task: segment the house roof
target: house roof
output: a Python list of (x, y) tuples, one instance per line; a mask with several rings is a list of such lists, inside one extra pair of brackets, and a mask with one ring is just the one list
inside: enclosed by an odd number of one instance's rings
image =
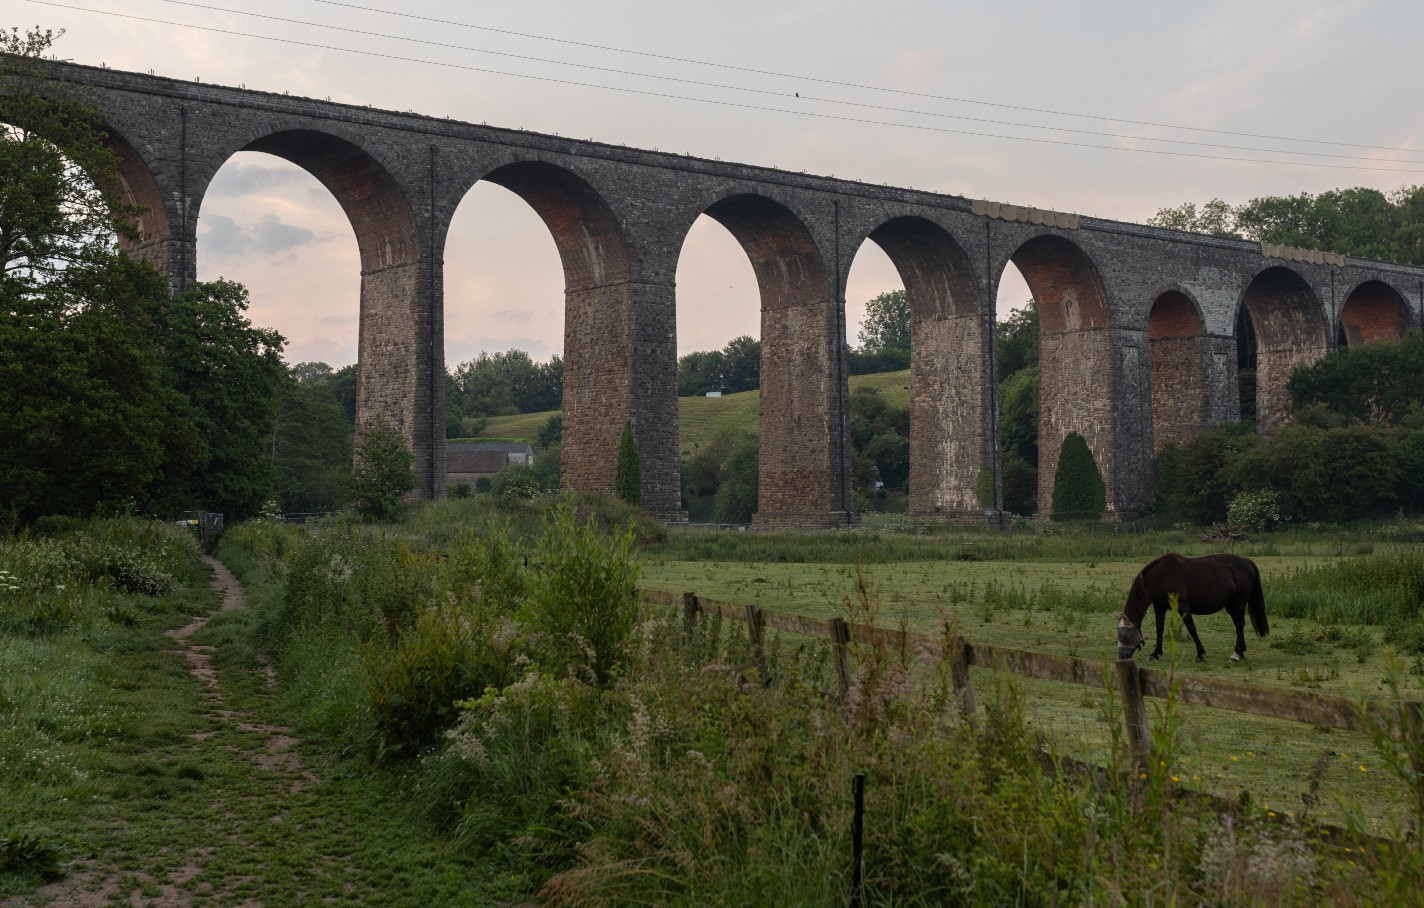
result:
[(446, 442), (447, 456), (459, 451), (471, 452), (476, 451), (484, 452), (493, 451), (505, 453), (520, 453), (532, 456), (532, 446), (527, 442)]
[(508, 453), (500, 450), (481, 451), (477, 450), (463, 450), (453, 445), (447, 450), (446, 473), (495, 473), (509, 465)]

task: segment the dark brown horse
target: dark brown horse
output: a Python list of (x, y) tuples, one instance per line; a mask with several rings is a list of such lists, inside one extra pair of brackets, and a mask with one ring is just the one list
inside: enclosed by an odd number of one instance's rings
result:
[(1245, 651), (1244, 620), (1248, 612), (1257, 637), (1265, 637), (1269, 632), (1259, 571), (1251, 559), (1231, 554), (1215, 554), (1193, 558), (1170, 553), (1151, 562), (1142, 569), (1132, 583), (1124, 611), (1118, 615), (1118, 659), (1128, 659), (1143, 646), (1142, 623), (1149, 605), (1155, 609), (1157, 644), (1149, 659), (1161, 657), (1164, 619), (1172, 595), (1176, 596), (1181, 617), (1197, 648), (1196, 662), (1204, 661), (1205, 652), (1194, 624), (1194, 616), (1210, 614), (1225, 609), (1236, 624), (1237, 640), (1231, 661), (1240, 661)]

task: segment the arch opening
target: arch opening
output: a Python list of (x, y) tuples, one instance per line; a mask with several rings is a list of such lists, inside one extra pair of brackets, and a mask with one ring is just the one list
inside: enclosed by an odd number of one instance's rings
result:
[(1355, 287), (1346, 299), (1340, 313), (1338, 336), (1338, 346), (1355, 346), (1374, 343), (1393, 343), (1402, 339), (1410, 324), (1409, 309), (1401, 295), (1387, 283), (1377, 280), (1368, 280)]
[(1169, 290), (1158, 296), (1149, 311), (1148, 326), (1152, 426), (1154, 454), (1169, 442), (1184, 444), (1206, 428), (1208, 393), (1204, 339), (1200, 314), (1191, 299), (1178, 290)]
[(832, 298), (828, 269), (818, 246), (803, 222), (786, 206), (763, 196), (739, 194), (715, 202), (702, 212), (727, 228), (746, 254), (756, 278), (761, 314), (761, 346), (757, 510), (753, 523), (765, 527), (842, 525), (853, 520), (853, 504), (849, 478), (849, 452), (844, 429), (847, 406), (844, 367), (845, 335), (839, 301)]
[(1109, 511), (1122, 511), (1121, 503), (1143, 490), (1123, 489), (1117, 481), (1114, 458), (1117, 424), (1115, 401), (1118, 371), (1131, 376), (1138, 372), (1137, 347), (1124, 345), (1120, 364), (1114, 348), (1110, 310), (1104, 283), (1091, 259), (1076, 244), (1056, 235), (1041, 235), (1024, 243), (1010, 256), (1035, 299), (1039, 325), (1037, 517), (1050, 517), (1057, 468), (1064, 439), (1072, 432), (1083, 437), (1106, 484)]
[[(758, 507), (758, 423), (761, 364), (761, 310), (757, 277), (743, 246), (718, 221), (700, 214), (685, 236), (677, 257), (676, 282), (677, 390), (681, 412), (690, 417), (680, 424), (682, 506), (692, 522), (743, 524), (750, 522)], [(750, 423), (744, 423), (733, 414), (744, 414), (751, 408)], [(706, 432), (695, 427), (716, 425)]]
[(1326, 324), (1319, 300), (1309, 284), (1296, 272), (1281, 266), (1273, 266), (1256, 275), (1243, 293), (1239, 306), (1246, 310), (1254, 337), (1255, 379), (1254, 411), (1258, 431), (1267, 435), (1289, 419), (1290, 399), (1287, 384), (1291, 370), (1297, 365), (1315, 362), (1326, 354), (1328, 348)]
[[(867, 239), (883, 251), (903, 283), (910, 319), (910, 364), (908, 434), (904, 447), (909, 512), (917, 514), (964, 518), (982, 514), (984, 506), (979, 499), (978, 486), (983, 469), (993, 470), (986, 426), (989, 388), (985, 380), (988, 368), (986, 328), (981, 297), (967, 253), (945, 229), (926, 219), (906, 215), (886, 222), (871, 231)], [(898, 454), (898, 446), (881, 456)]]
[[(554, 491), (560, 487), (561, 431), (565, 305), (565, 274), (560, 253), (545, 222), (521, 197), (492, 181), (481, 180), (465, 193), (446, 228), (443, 245), (442, 343), (445, 367), (444, 425), (447, 495), (465, 495), (488, 489), (497, 474), (512, 462), (531, 468), (540, 487)], [(523, 437), (519, 442), (474, 442), (474, 437)], [(530, 430), (510, 430), (504, 422), (513, 417)], [(526, 414), (542, 414), (541, 420), (529, 420)]]
[(338, 477), (351, 467), (351, 437), (356, 423), (360, 288), (359, 253), (349, 219), (329, 191), (310, 173), (290, 161), (241, 151), (229, 157), (208, 183), (194, 221), (196, 277), (202, 280), (229, 278), (240, 281), (249, 291), (248, 319), (255, 325), (275, 329), (288, 339), (283, 354), (294, 381), (281, 389), (276, 404), (270, 451), (277, 480), (276, 497), (284, 513), (337, 510), (345, 500)]

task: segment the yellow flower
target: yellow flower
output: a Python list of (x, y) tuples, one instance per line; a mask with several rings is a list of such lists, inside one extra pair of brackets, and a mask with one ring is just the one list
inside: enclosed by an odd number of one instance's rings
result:
[(1277, 814), (1273, 811), (1268, 810), (1267, 813), (1268, 816), (1274, 818)]
[(1248, 750), (1245, 754), (1249, 757), (1254, 757), (1254, 753), (1253, 752)]
[(1229, 759), (1233, 762), (1238, 762), (1239, 758), (1235, 755), (1231, 755)]
[(1141, 773), (1140, 776), (1141, 779), (1146, 780), (1149, 776), (1145, 773)]
[(1367, 768), (1363, 764), (1359, 764), (1359, 771), (1363, 772), (1367, 772)]
[(1170, 777), (1174, 783), (1176, 783), (1180, 781), (1179, 777), (1175, 775), (1174, 775)]

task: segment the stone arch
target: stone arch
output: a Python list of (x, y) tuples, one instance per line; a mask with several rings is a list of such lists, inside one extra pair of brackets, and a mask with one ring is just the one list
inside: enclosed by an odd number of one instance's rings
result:
[[(356, 238), (361, 269), (356, 420), (358, 434), (378, 420), (385, 420), (404, 435), (412, 449), (420, 497), (437, 496), (443, 489), (443, 420), (434, 418), (444, 400), (440, 358), (436, 350), (434, 306), (438, 295), (437, 282), (418, 223), (410, 191), (364, 142), (329, 126), (293, 121), (268, 124), (250, 131), (226, 147), (210, 150), (205, 168), (193, 174), (187, 191), (199, 201), (219, 169), (235, 152), (252, 151), (277, 156), (307, 171), (330, 192), (345, 213)], [(189, 243), (196, 237), (197, 217), (187, 225)]]
[(1147, 324), (1154, 454), (1169, 442), (1184, 444), (1205, 429), (1207, 420), (1208, 382), (1203, 321), (1199, 306), (1184, 290), (1172, 288), (1158, 294), (1149, 311)]
[(171, 278), (180, 271), (181, 261), (175, 261), (176, 246), (173, 241), (177, 231), (172, 228), (172, 218), (167, 199), (155, 176), (154, 170), (144, 155), (137, 149), (114, 127), (106, 125), (104, 133), (105, 143), (116, 158), (118, 183), (112, 190), (124, 203), (138, 207), (138, 237), (119, 237), (120, 249), (136, 260), (147, 262)]
[(808, 227), (788, 206), (763, 195), (736, 192), (717, 199), (701, 211), (725, 227), (748, 255), (757, 281), (761, 304), (760, 452), (758, 510), (753, 521), (759, 526), (833, 526), (852, 521), (848, 440), (844, 429), (848, 405), (843, 352), (844, 334), (838, 300), (832, 297), (828, 265)]
[[(518, 160), (495, 167), (479, 179), (501, 186), (523, 199), (547, 226), (562, 262), (565, 284), (562, 417), (561, 484), (577, 490), (614, 491), (618, 443), (625, 422), (631, 421), (642, 464), (644, 506), (657, 515), (673, 516), (678, 508), (675, 414), (650, 402), (647, 376), (675, 369), (675, 350), (667, 338), (658, 340), (638, 311), (647, 306), (631, 278), (629, 243), (621, 221), (603, 195), (584, 177), (563, 166), (536, 160)], [(643, 345), (637, 340), (643, 332), (649, 336)]]
[(1384, 281), (1374, 279), (1361, 282), (1347, 294), (1340, 312), (1338, 338), (1341, 346), (1355, 346), (1374, 343), (1399, 341), (1410, 327), (1411, 321), (1409, 308), (1402, 295), (1393, 287)]
[(1041, 234), (1022, 243), (1009, 258), (1022, 274), (1037, 303), (1040, 322), (1040, 352), (1038, 510), (1040, 518), (1050, 515), (1055, 473), (1063, 440), (1071, 431), (1083, 435), (1106, 483), (1109, 508), (1113, 510), (1123, 496), (1116, 477), (1117, 372), (1137, 373), (1136, 347), (1123, 350), (1124, 363), (1118, 364), (1109, 301), (1101, 274), (1089, 256), (1073, 242), (1055, 234)]
[(1325, 355), (1328, 349), (1326, 321), (1319, 298), (1304, 278), (1292, 269), (1282, 266), (1270, 266), (1258, 272), (1243, 291), (1238, 304), (1238, 311), (1244, 307), (1249, 317), (1256, 337), (1256, 416), (1258, 432), (1268, 434), (1287, 422), (1290, 411), (1290, 399), (1287, 384), (1291, 370), (1297, 365), (1315, 362)]
[(979, 471), (990, 462), (986, 414), (988, 409), (986, 322), (980, 289), (967, 253), (946, 229), (922, 216), (898, 216), (882, 223), (866, 235), (890, 257), (902, 280), (911, 312), (910, 513), (964, 517), (983, 513), (976, 494)]

